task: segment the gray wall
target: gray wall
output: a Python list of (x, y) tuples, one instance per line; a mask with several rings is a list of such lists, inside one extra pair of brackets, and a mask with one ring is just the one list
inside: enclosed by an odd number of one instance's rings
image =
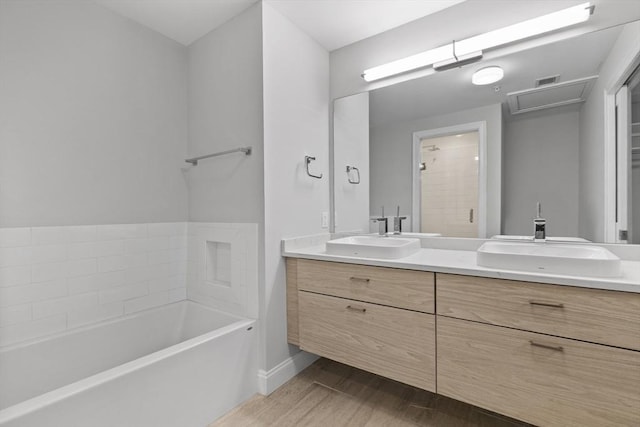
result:
[(487, 195), (488, 217), (487, 235), (500, 234), (501, 163), (502, 129), (502, 113), (500, 103), (444, 115), (430, 117), (371, 128), (370, 133), (370, 144), (371, 192), (370, 203), (371, 215), (379, 214), (380, 205), (390, 208), (400, 205), (402, 212), (411, 212), (412, 200), (412, 132), (434, 129), (479, 121), (487, 121), (487, 177), (489, 190)]
[(263, 223), (264, 211), (263, 178), (263, 124), (262, 39), (261, 4), (258, 3), (189, 46), (188, 54), (189, 138), (188, 148), (189, 156), (198, 156), (240, 147), (253, 146), (253, 153), (249, 157), (239, 153), (204, 160), (185, 173), (189, 188), (189, 220), (194, 221), (217, 222), (248, 222)]
[[(329, 212), (328, 142), (329, 120), (329, 55), (326, 50), (267, 3), (263, 3), (264, 92), (265, 190), (265, 264), (263, 306), (262, 318), (264, 322), (262, 368), (268, 371), (299, 351), (296, 347), (288, 346), (286, 338), (286, 285), (284, 260), (280, 254), (281, 239), (327, 232), (321, 225), (321, 212)], [(306, 175), (304, 155), (316, 156), (316, 160), (311, 166), (314, 172), (323, 174), (323, 179), (315, 179)]]
[(578, 236), (579, 148), (579, 112), (553, 109), (537, 113), (531, 113), (513, 117), (505, 123), (505, 136), (503, 144), (503, 234), (520, 235), (533, 235), (532, 221), (536, 214), (536, 202), (542, 202), (542, 216), (547, 219), (547, 235), (552, 236)]
[(90, 2), (0, 2), (0, 227), (183, 221), (187, 219), (187, 189), (180, 170), (186, 151), (187, 123), (186, 87), (186, 49), (181, 45)]

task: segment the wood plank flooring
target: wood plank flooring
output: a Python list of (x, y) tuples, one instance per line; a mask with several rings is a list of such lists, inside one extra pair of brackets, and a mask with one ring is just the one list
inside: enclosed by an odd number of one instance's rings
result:
[(320, 359), (269, 396), (257, 395), (209, 426), (212, 427), (261, 427), (266, 426), (289, 427), (313, 426), (324, 427), (403, 427), (407, 426), (452, 427), (524, 427), (529, 425), (441, 396), (406, 385), (326, 359)]

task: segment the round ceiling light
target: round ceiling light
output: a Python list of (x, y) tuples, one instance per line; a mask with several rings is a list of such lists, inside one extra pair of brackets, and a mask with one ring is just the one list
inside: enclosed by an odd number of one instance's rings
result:
[(472, 83), (475, 85), (485, 85), (494, 83), (502, 79), (504, 75), (503, 69), (498, 66), (490, 66), (481, 69), (475, 72), (472, 77)]

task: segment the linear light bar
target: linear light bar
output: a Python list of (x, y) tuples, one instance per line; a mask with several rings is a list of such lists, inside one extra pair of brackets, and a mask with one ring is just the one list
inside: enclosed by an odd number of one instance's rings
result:
[(455, 42), (455, 56), (454, 52), (454, 43), (449, 44), (405, 58), (365, 70), (362, 76), (366, 82), (378, 80), (383, 78), (421, 68), (427, 67), (439, 62), (448, 62), (452, 59), (517, 41), (580, 23), (588, 20), (593, 10), (589, 2), (558, 11), (473, 37)]

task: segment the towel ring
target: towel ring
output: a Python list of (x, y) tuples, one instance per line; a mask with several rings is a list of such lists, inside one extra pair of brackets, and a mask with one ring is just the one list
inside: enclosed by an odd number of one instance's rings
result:
[[(348, 179), (349, 184), (359, 184), (360, 182), (360, 176), (359, 169), (356, 167), (347, 165), (346, 168), (347, 175)], [(356, 174), (356, 179), (352, 180), (350, 172), (355, 170)]]
[(315, 161), (316, 159), (315, 157), (309, 156), (305, 156), (306, 172), (308, 176), (318, 179), (321, 179), (323, 176), (323, 174), (317, 175), (312, 174), (309, 170), (309, 165), (311, 161)]

